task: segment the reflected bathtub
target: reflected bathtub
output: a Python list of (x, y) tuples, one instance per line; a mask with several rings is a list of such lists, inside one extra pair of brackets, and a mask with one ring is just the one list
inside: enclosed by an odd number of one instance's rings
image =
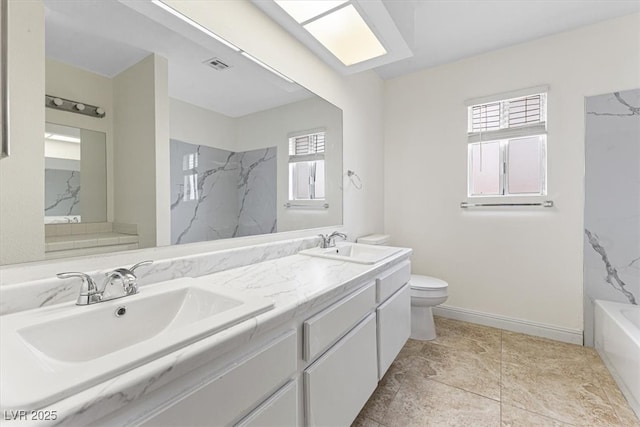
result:
[(640, 306), (615, 302), (596, 300), (595, 305), (594, 335), (595, 347), (636, 414), (640, 419)]

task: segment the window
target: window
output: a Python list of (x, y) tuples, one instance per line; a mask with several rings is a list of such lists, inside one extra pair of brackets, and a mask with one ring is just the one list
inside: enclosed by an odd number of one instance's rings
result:
[(294, 136), (289, 138), (289, 201), (312, 200), (324, 200), (325, 196), (325, 131)]
[(468, 197), (489, 196), (514, 196), (521, 195), (538, 196), (546, 194), (546, 88), (537, 93), (531, 92), (524, 96), (516, 96), (484, 103), (468, 102)]

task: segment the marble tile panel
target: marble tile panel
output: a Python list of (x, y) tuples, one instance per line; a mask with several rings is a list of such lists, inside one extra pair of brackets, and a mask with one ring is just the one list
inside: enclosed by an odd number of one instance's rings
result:
[(500, 422), (500, 403), (496, 401), (418, 376), (410, 376), (405, 381), (391, 403), (381, 424), (389, 427), (428, 426), (472, 426), (476, 427), (487, 426), (497, 427)]

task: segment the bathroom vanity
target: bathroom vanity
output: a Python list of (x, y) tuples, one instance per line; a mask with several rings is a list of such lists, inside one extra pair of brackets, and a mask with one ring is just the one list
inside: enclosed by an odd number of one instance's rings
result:
[[(410, 297), (407, 283), (410, 276), (410, 249), (400, 249), (380, 262), (368, 264), (294, 254), (200, 276), (192, 279), (199, 288), (273, 302), (270, 310), (173, 351), (79, 390), (62, 394), (44, 407), (5, 408), (4, 397), (2, 410), (31, 409), (56, 413), (56, 420), (42, 421), (38, 425), (209, 425), (349, 425), (360, 411), (410, 335)], [(141, 295), (155, 286), (141, 286)], [(76, 367), (82, 373), (83, 362)], [(170, 285), (183, 279), (165, 282)], [(73, 307), (81, 311), (87, 307)]]

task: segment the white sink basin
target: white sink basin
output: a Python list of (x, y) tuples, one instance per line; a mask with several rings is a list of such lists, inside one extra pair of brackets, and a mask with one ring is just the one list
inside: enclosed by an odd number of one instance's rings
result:
[(35, 409), (43, 407), (121, 373), (141, 365), (273, 308), (273, 302), (267, 299), (242, 296), (228, 290), (221, 290), (202, 279), (184, 278), (142, 287), (139, 294), (88, 306), (80, 306), (70, 303), (3, 316), (0, 322), (2, 345), (0, 349), (0, 401), (3, 409)]
[(335, 247), (329, 248), (314, 248), (301, 251), (299, 253), (305, 255), (318, 257), (364, 264), (374, 264), (402, 250), (402, 248), (389, 247), (383, 246), (376, 246), (353, 243), (337, 243)]

